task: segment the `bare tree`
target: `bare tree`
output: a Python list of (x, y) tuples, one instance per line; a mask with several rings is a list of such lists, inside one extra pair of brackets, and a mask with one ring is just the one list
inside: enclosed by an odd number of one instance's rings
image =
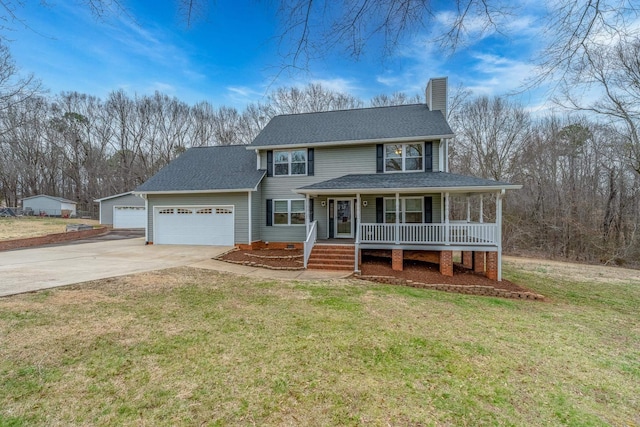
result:
[(517, 158), (526, 142), (529, 135), (530, 119), (529, 115), (520, 104), (501, 98), (479, 97), (462, 105), (452, 122), (457, 135), (454, 149), (458, 157), (458, 163), (465, 172), (497, 180), (505, 180), (511, 178), (517, 166)]

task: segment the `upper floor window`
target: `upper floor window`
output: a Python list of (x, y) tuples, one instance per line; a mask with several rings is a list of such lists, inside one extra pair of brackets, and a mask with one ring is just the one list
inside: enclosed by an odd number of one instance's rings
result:
[(277, 176), (300, 175), (307, 175), (307, 150), (293, 150), (291, 151), (273, 151), (274, 165), (274, 175)]
[(385, 145), (385, 156), (384, 160), (385, 172), (406, 171), (423, 171), (423, 156), (424, 144), (420, 143), (416, 144), (389, 144)]

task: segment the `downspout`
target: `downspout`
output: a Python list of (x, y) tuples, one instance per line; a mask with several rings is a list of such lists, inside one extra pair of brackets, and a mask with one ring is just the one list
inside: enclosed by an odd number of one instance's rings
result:
[(145, 233), (145, 242), (148, 243), (149, 241), (148, 231), (149, 229), (149, 210), (148, 199), (146, 194), (141, 194), (140, 197), (144, 198), (145, 204), (145, 212), (147, 216), (146, 220)]

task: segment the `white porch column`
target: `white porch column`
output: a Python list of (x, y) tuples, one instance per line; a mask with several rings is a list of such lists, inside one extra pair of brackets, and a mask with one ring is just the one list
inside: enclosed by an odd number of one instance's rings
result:
[(471, 213), (470, 200), (470, 196), (468, 193), (466, 196), (467, 214), (467, 223), (470, 223), (471, 221)]
[(479, 223), (483, 223), (483, 194), (480, 194), (480, 209)]
[(496, 193), (496, 223), (497, 231), (496, 229), (498, 250), (497, 251), (497, 281), (502, 281), (502, 199), (504, 195), (505, 191), (504, 189), (500, 192)]
[(359, 272), (359, 247), (360, 239), (361, 221), (362, 223), (361, 216), (361, 197), (358, 192), (356, 195), (357, 209), (356, 207), (357, 217), (355, 222), (356, 228), (356, 236), (354, 248), (355, 252), (355, 260), (354, 271)]
[(359, 233), (361, 222), (362, 222), (361, 217), (361, 203), (362, 203), (360, 194), (358, 192), (356, 195), (356, 202), (357, 204), (356, 209), (355, 234), (356, 232), (355, 238), (356, 236), (356, 243), (359, 243), (359, 237), (360, 233)]
[(400, 243), (399, 228), (400, 202), (399, 193), (395, 193), (395, 205), (396, 209), (395, 220), (395, 243), (398, 244)]
[(248, 193), (248, 208), (247, 206), (248, 214), (248, 245), (252, 245), (252, 193), (250, 190)]
[(450, 231), (449, 218), (450, 214), (449, 203), (449, 192), (446, 192), (445, 195), (445, 227), (445, 244), (449, 245), (450, 243)]
[(305, 240), (309, 233), (310, 227), (310, 212), (309, 205), (311, 198), (310, 200), (310, 195), (307, 193), (305, 197), (306, 198), (305, 209), (305, 223), (306, 231)]

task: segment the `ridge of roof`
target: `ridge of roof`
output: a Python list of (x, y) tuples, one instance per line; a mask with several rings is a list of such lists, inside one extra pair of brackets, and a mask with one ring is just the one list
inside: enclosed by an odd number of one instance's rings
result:
[(298, 116), (316, 114), (335, 113), (340, 112), (361, 111), (365, 110), (382, 109), (399, 108), (403, 107), (418, 106), (422, 106), (428, 108), (426, 103), (414, 103), (410, 104), (406, 104), (383, 106), (370, 107), (348, 108), (312, 112), (290, 113), (280, 114), (273, 116), (273, 118), (277, 117)]

